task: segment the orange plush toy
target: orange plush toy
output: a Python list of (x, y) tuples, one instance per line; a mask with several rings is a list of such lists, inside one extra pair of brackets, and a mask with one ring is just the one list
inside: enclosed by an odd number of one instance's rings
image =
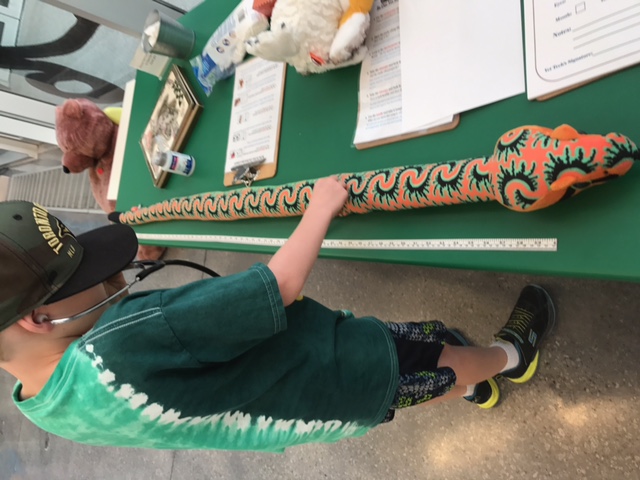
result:
[[(571, 198), (590, 188), (625, 175), (640, 158), (640, 149), (627, 137), (619, 133), (599, 134), (582, 134), (567, 124), (554, 129), (537, 126), (523, 126), (506, 132), (497, 141), (492, 155), (437, 163), (421, 163), (362, 172), (338, 174), (337, 178), (345, 184), (349, 197), (340, 215), (362, 214), (374, 211), (393, 211), (479, 202), (497, 201), (508, 209), (520, 212), (532, 212)], [(300, 216), (305, 212), (316, 180), (312, 179), (276, 186), (255, 187), (218, 192), (209, 192), (166, 200), (150, 206), (110, 216), (113, 220), (132, 225), (172, 220), (229, 221), (247, 218)]]
[[(104, 211), (108, 214), (115, 210), (115, 202), (107, 199), (108, 186), (110, 179), (121, 109), (115, 108), (110, 108), (103, 111), (94, 103), (85, 99), (69, 99), (56, 108), (56, 135), (59, 146), (63, 152), (62, 165), (65, 173), (79, 173), (88, 169), (92, 193), (96, 201)], [(139, 260), (158, 260), (164, 253), (166, 247), (149, 246), (140, 245), (137, 256)]]

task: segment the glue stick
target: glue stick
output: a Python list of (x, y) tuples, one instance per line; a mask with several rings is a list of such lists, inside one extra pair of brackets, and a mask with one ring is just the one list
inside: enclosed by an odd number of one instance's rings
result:
[[(186, 176), (191, 176), (195, 167), (195, 160), (192, 156), (182, 153), (162, 148), (161, 147), (153, 158), (152, 163), (163, 170), (171, 173), (175, 173)], [(159, 146), (162, 146), (162, 142), (158, 142)]]

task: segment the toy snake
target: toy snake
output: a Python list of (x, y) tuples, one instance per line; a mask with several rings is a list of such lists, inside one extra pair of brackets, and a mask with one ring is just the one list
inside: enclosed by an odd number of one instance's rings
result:
[[(541, 209), (576, 195), (586, 189), (626, 174), (640, 155), (638, 148), (630, 139), (620, 134), (594, 135), (580, 134), (570, 126), (564, 125), (554, 129), (532, 126), (516, 128), (501, 136), (491, 156), (439, 163), (402, 166), (366, 172), (341, 174), (337, 176), (346, 185), (349, 197), (340, 215), (359, 214), (377, 210), (390, 211), (475, 202), (497, 201), (511, 210), (526, 212)], [(306, 180), (278, 186), (255, 187), (226, 192), (212, 192), (170, 199), (151, 206), (109, 216), (114, 220), (132, 225), (172, 220), (231, 221), (245, 218), (298, 216), (303, 214), (308, 204), (315, 181)]]

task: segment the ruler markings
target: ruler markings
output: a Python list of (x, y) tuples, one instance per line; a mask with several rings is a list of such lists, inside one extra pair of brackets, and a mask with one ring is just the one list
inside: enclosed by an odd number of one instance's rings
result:
[[(557, 251), (557, 238), (473, 238), (471, 239), (361, 239), (357, 240), (347, 239), (325, 239), (322, 244), (322, 248), (329, 249), (387, 250), (422, 250), (497, 251)], [(283, 245), (287, 239), (283, 238), (255, 237), (228, 235), (161, 234), (148, 234), (141, 233), (137, 234), (139, 240), (225, 243), (235, 244), (278, 247)]]

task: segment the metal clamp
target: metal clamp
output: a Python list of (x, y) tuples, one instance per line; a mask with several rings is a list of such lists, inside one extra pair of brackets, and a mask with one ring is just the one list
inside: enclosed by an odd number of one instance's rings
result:
[(259, 175), (259, 171), (258, 166), (265, 162), (266, 158), (264, 157), (260, 157), (254, 160), (232, 168), (231, 170), (234, 174), (233, 182), (234, 184), (243, 183), (246, 187), (250, 187), (253, 182), (257, 179)]

